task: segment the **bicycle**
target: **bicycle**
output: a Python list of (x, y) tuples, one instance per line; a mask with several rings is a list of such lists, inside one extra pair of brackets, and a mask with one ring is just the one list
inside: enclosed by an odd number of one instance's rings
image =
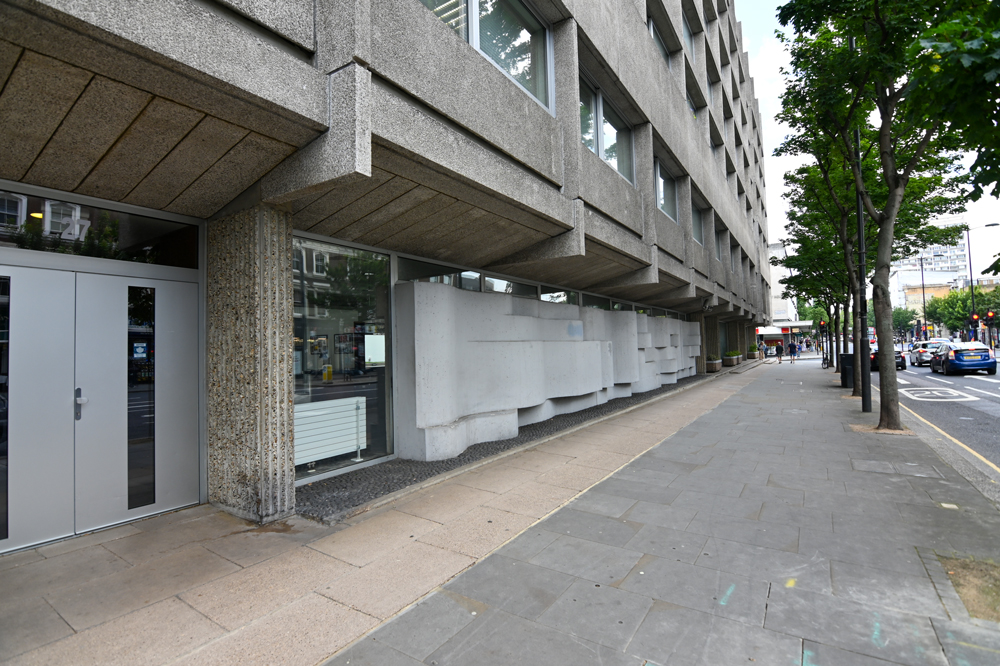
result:
[(821, 366), (822, 364), (822, 369), (828, 369), (830, 365), (830, 360), (825, 354), (822, 359)]

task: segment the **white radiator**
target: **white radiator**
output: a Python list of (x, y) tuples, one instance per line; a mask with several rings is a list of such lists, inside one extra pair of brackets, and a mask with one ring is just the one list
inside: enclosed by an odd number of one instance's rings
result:
[(364, 397), (347, 398), (320, 402), (298, 404), (294, 405), (294, 434), (295, 466), (351, 452), (357, 452), (360, 459), (360, 451), (366, 447), (366, 402)]

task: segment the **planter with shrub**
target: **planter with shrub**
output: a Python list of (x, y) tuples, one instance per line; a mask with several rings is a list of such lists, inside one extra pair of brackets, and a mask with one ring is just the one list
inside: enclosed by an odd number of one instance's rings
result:
[(712, 354), (708, 354), (706, 357), (706, 372), (712, 373), (713, 372), (720, 372), (722, 365), (722, 361), (716, 356)]
[(725, 354), (723, 361), (723, 365), (727, 366), (735, 366), (739, 364), (742, 359), (742, 352), (738, 351), (730, 351)]

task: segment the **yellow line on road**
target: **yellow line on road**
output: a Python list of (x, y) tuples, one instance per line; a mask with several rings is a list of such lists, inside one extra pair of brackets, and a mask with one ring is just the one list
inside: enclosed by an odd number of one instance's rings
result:
[(920, 420), (930, 426), (949, 439), (975, 456), (1000, 474), (1000, 468), (995, 464), (977, 452), (947, 433), (939, 427), (925, 419), (907, 406), (900, 403), (901, 406)]

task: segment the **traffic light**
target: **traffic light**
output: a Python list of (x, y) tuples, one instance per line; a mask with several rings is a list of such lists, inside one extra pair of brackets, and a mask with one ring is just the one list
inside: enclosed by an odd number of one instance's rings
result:
[(821, 334), (825, 334), (826, 330), (826, 322), (822, 320), (821, 320), (819, 325), (820, 331)]
[(985, 322), (988, 327), (993, 327), (995, 323), (995, 311), (989, 310), (986, 314)]
[(979, 313), (973, 312), (970, 319), (970, 324), (972, 328), (979, 329), (980, 318)]

